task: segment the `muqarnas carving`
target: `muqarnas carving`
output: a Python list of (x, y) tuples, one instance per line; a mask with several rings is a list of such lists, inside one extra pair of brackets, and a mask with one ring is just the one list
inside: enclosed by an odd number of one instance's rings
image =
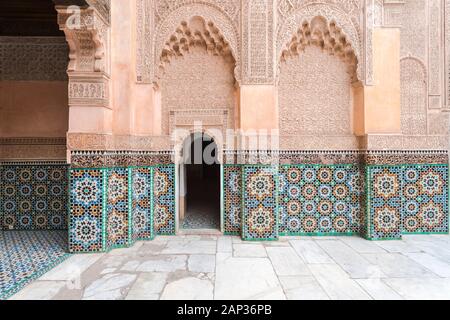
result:
[(162, 51), (160, 60), (159, 73), (160, 75), (164, 73), (165, 65), (170, 62), (170, 60), (176, 57), (181, 57), (195, 50), (204, 50), (206, 53), (217, 56), (221, 56), (228, 62), (235, 65), (235, 61), (229, 44), (219, 30), (212, 21), (206, 22), (202, 17), (194, 17), (189, 22), (183, 21), (166, 43)]
[(352, 82), (356, 82), (358, 80), (357, 71), (358, 60), (356, 56), (351, 42), (348, 41), (347, 37), (342, 31), (342, 29), (337, 26), (335, 22), (329, 22), (325, 19), (321, 17), (317, 17), (310, 20), (312, 22), (304, 21), (290, 41), (282, 52), (281, 60), (285, 61), (289, 58), (299, 56), (304, 51), (306, 47), (312, 45), (320, 47), (325, 52), (331, 55), (334, 55), (345, 61), (348, 66), (348, 72), (351, 76)]

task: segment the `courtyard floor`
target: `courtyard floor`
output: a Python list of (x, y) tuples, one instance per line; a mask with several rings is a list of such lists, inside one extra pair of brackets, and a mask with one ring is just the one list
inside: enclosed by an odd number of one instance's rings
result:
[(14, 299), (178, 299), (450, 299), (450, 236), (405, 236), (403, 241), (370, 242), (357, 237), (318, 237), (306, 238), (292, 237), (282, 238), (279, 242), (261, 243), (244, 243), (238, 237), (194, 236), (158, 237), (153, 242), (138, 242), (133, 248), (116, 250), (103, 254), (73, 255), (37, 280), (31, 283), (11, 298)]

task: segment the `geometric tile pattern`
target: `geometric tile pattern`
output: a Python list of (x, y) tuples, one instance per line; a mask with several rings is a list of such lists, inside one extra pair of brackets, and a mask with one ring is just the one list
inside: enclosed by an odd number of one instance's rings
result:
[(242, 192), (241, 188), (242, 182), (242, 167), (238, 165), (224, 165), (223, 172), (223, 204), (224, 208), (223, 213), (223, 217), (224, 235), (241, 235), (241, 218), (242, 196)]
[(108, 250), (116, 248), (126, 247), (129, 243), (130, 226), (129, 219), (131, 218), (129, 214), (128, 172), (128, 168), (113, 168), (107, 170), (107, 204), (106, 227), (106, 246)]
[(448, 196), (448, 165), (404, 165), (402, 166), (367, 166), (367, 173), (367, 220), (369, 228), (365, 236), (369, 239), (400, 239), (403, 233), (448, 233), (449, 229)]
[(74, 169), (70, 171), (70, 205), (69, 228), (69, 250), (74, 253), (93, 252), (99, 252), (104, 251), (106, 243), (104, 225), (104, 221), (106, 209), (106, 173), (104, 169)]
[(366, 219), (368, 226), (366, 238), (374, 240), (391, 239), (401, 239), (402, 233), (402, 205), (401, 186), (402, 168), (399, 166), (372, 166), (367, 168), (367, 192), (368, 196), (367, 211), (368, 215)]
[(448, 233), (449, 229), (448, 198), (449, 200), (448, 187), (448, 165), (417, 165), (415, 166), (404, 166), (402, 174), (402, 191), (403, 233)]
[(278, 174), (278, 167), (274, 166), (243, 166), (243, 190), (242, 234), (242, 238), (249, 241), (260, 240), (277, 240), (279, 235), (278, 230), (277, 186)]
[(68, 167), (64, 165), (39, 164), (39, 165), (28, 164), (26, 165), (6, 165), (2, 166), (0, 176), (0, 210), (3, 214), (0, 224), (0, 230), (67, 230), (68, 196), (67, 188), (68, 182)]
[(154, 227), (157, 235), (175, 235), (176, 231), (175, 220), (176, 215), (175, 208), (176, 199), (175, 198), (175, 165), (165, 165), (163, 166), (158, 166), (153, 168), (153, 205)]
[(78, 253), (87, 252), (101, 252), (132, 245), (135, 241), (152, 239), (154, 234), (175, 235), (175, 167), (171, 165), (162, 166), (142, 168), (75, 169), (70, 170), (70, 205), (69, 248), (70, 252)]
[(280, 167), (279, 178), (279, 227), (280, 235), (346, 235), (359, 233), (361, 212), (360, 203), (361, 188), (359, 167), (355, 165), (287, 165)]
[(150, 240), (154, 238), (153, 217), (153, 185), (153, 168), (135, 168), (131, 169), (132, 174), (132, 183), (131, 181), (132, 191), (132, 241), (145, 240)]
[(0, 234), (0, 300), (6, 300), (21, 289), (31, 281), (39, 277), (61, 262), (69, 256), (67, 253), (67, 231), (2, 231)]

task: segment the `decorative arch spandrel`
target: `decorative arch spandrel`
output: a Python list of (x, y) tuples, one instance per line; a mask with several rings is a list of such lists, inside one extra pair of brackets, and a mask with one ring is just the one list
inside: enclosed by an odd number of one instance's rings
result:
[(195, 17), (200, 17), (208, 23), (213, 23), (223, 36), (225, 41), (229, 46), (236, 63), (236, 67), (234, 73), (235, 79), (239, 82), (241, 78), (241, 71), (239, 16), (239, 0), (206, 0), (202, 1), (192, 0), (179, 0), (168, 3), (167, 1), (141, 0), (137, 0), (137, 82), (148, 83), (153, 83), (157, 82), (158, 69), (160, 62), (160, 57), (167, 42), (183, 21), (189, 21)]
[[(277, 30), (277, 54), (278, 64), (280, 64), (283, 51), (284, 51), (292, 38), (296, 34), (298, 30), (305, 22), (309, 22), (317, 17), (321, 17), (341, 30), (342, 34), (346, 37), (346, 42), (350, 44), (354, 51), (358, 61), (357, 73), (357, 77), (360, 81), (364, 79), (363, 56), (363, 36), (359, 21), (362, 12), (360, 7), (356, 7), (348, 6), (353, 9), (349, 12), (343, 11), (335, 1), (330, 1), (334, 3), (319, 3), (307, 1), (304, 6), (296, 6), (291, 10), (286, 12), (286, 17), (280, 21)], [(279, 74), (280, 65), (277, 69)], [(356, 1), (349, 1), (353, 3)]]

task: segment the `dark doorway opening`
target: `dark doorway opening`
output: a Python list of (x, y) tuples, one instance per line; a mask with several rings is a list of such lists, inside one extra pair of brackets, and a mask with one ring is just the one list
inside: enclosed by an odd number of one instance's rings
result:
[(214, 140), (206, 134), (201, 133), (192, 135), (185, 145), (185, 172), (184, 176), (185, 178), (185, 210), (182, 225), (182, 229), (220, 229), (220, 165), (217, 158), (217, 146)]

